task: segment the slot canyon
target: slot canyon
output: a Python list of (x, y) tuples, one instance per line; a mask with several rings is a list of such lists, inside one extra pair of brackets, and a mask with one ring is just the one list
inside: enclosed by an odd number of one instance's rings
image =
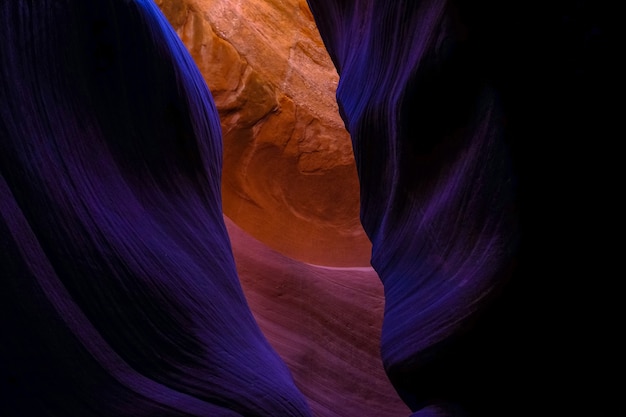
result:
[(0, 417), (200, 416), (221, 417), (469, 417), (560, 415), (565, 408), (553, 393), (551, 376), (558, 355), (555, 310), (569, 315), (568, 306), (553, 307), (564, 284), (544, 266), (562, 235), (544, 207), (558, 207), (551, 186), (557, 177), (545, 162), (570, 138), (587, 134), (597, 127), (590, 103), (596, 103), (600, 38), (605, 34), (586, 2), (542, 11), (488, 0), (89, 0), (0, 1), (0, 321)]

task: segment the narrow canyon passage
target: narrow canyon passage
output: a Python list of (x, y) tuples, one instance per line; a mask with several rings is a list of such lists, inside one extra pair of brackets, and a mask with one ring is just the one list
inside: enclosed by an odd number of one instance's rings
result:
[(351, 142), (339, 114), (335, 98), (338, 76), (320, 38), (305, 0), (276, 1), (160, 0), (158, 4), (189, 50), (214, 96), (224, 135), (223, 205), (240, 279), (252, 311), (264, 334), (290, 368), (296, 384), (306, 397), (316, 417), (368, 416), (389, 417), (408, 415), (409, 411), (399, 398), (384, 372), (379, 350), (384, 300), (382, 284), (369, 263), (371, 246), (360, 225), (358, 187)]
[[(585, 228), (597, 230), (608, 206), (594, 196), (605, 192), (594, 163), (606, 164), (608, 126), (603, 92), (615, 90), (605, 72), (606, 9), (584, 1), (534, 7), (491, 0), (31, 0), (0, 3), (0, 417), (485, 417), (581, 414), (591, 396), (579, 377), (589, 368), (605, 370), (608, 314), (596, 320), (596, 300), (605, 303), (607, 287), (594, 259), (588, 255), (606, 238), (586, 238)], [(605, 394), (586, 414), (607, 416)], [(584, 275), (584, 261), (593, 262), (594, 274)], [(604, 376), (588, 380), (601, 387)], [(602, 216), (586, 208), (601, 206)], [(586, 346), (601, 347), (601, 356)]]

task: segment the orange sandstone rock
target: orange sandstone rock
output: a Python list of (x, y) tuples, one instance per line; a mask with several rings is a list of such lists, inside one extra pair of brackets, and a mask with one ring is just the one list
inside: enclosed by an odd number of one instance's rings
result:
[(361, 227), (359, 219), (359, 189), (350, 139), (338, 112), (335, 96), (338, 76), (324, 48), (305, 0), (228, 1), (224, 0), (156, 0), (189, 49), (212, 92), (221, 118), (224, 142), (223, 205), (225, 214), (250, 234), (287, 256), (314, 264), (341, 266), (368, 266), (371, 246)]

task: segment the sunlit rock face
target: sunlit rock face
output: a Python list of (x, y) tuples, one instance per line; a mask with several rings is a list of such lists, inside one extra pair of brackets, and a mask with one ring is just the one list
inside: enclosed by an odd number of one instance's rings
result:
[(305, 0), (273, 1), (157, 0), (158, 4), (191, 52), (213, 95), (221, 120), (224, 138), (223, 203), (225, 214), (245, 230), (285, 255), (314, 264), (342, 266), (369, 266), (371, 246), (359, 223), (359, 189), (351, 143), (338, 112), (335, 95), (338, 76), (324, 48)]

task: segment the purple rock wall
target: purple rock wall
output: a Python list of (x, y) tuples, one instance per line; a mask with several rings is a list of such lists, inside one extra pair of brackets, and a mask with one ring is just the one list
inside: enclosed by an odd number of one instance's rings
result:
[[(573, 265), (589, 259), (588, 244), (579, 241), (578, 220), (591, 218), (576, 189), (602, 159), (589, 142), (605, 136), (608, 119), (602, 95), (609, 83), (606, 72), (603, 6), (582, 2), (506, 3), (494, 1), (378, 0), (308, 0), (322, 37), (340, 76), (337, 98), (345, 125), (351, 134), (361, 187), (361, 221), (373, 244), (372, 263), (385, 286), (386, 306), (380, 351), (387, 373), (399, 394), (417, 416), (469, 416), (562, 415), (572, 395), (556, 396), (555, 386), (570, 386), (562, 380), (579, 366), (564, 362), (562, 354), (580, 343), (582, 317), (574, 314), (578, 300), (589, 298), (585, 290), (573, 297)], [(571, 343), (564, 342), (569, 325), (576, 336)], [(565, 222), (564, 213), (575, 213), (576, 222)], [(583, 153), (574, 143), (585, 144)]]
[[(479, 59), (484, 50), (480, 36), (471, 30), (477, 22), (462, 5), (444, 1), (341, 1), (309, 0), (310, 5), (325, 43), (340, 75), (337, 97), (346, 126), (351, 134), (361, 187), (361, 221), (373, 244), (372, 263), (385, 287), (386, 306), (381, 345), (381, 354), (389, 377), (404, 401), (415, 411), (434, 403), (439, 407), (416, 415), (440, 415), (441, 410), (468, 408), (480, 414), (482, 400), (470, 385), (480, 367), (469, 369), (467, 363), (480, 358), (465, 345), (473, 338), (462, 336), (508, 278), (518, 238), (512, 162), (505, 135), (503, 112), (494, 80), (489, 78), (489, 68)], [(491, 381), (482, 386), (485, 392), (493, 389)]]
[(210, 93), (185, 48), (152, 1), (44, 1), (4, 2), (0, 5), (0, 139), (0, 262), (2, 266), (0, 372), (0, 416), (309, 416), (308, 406), (294, 385), (288, 369), (265, 340), (250, 313), (239, 284), (220, 205), (221, 137), (219, 121)]

